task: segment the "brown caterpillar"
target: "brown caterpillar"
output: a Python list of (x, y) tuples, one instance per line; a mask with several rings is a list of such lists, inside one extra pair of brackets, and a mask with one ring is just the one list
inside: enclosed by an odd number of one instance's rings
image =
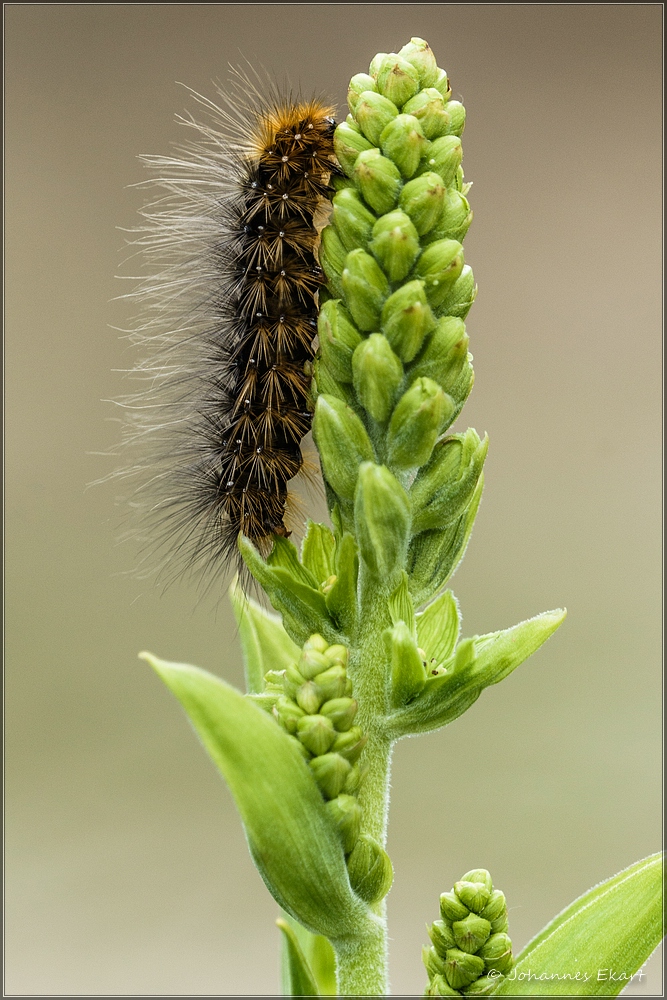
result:
[(149, 521), (147, 562), (151, 563), (156, 546), (161, 552), (160, 566), (171, 578), (184, 562), (189, 568), (221, 566), (234, 552), (240, 531), (267, 553), (274, 535), (289, 535), (285, 522), (288, 482), (302, 469), (301, 441), (311, 428), (310, 371), (316, 333), (318, 291), (324, 279), (316, 257), (320, 228), (325, 222), (331, 175), (338, 170), (333, 154), (334, 110), (320, 101), (282, 100), (273, 87), (266, 98), (248, 75), (237, 71), (231, 93), (220, 92), (225, 109), (193, 93), (206, 112), (205, 122), (186, 116), (179, 121), (196, 131), (196, 141), (178, 149), (175, 156), (141, 158), (158, 177), (143, 183), (158, 188), (158, 198), (143, 210), (145, 221), (134, 241), (147, 261), (158, 263), (129, 296), (140, 301), (144, 311), (129, 338), (146, 352), (133, 374), (147, 381), (146, 390), (126, 398), (125, 444), (138, 447), (142, 458), (129, 472), (143, 478), (133, 500)]

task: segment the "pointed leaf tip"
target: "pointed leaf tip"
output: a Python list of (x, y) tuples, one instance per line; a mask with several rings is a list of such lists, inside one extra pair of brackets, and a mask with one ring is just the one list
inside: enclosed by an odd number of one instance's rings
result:
[(285, 995), (294, 997), (309, 996), (320, 996), (315, 980), (304, 955), (294, 931), (285, 919), (277, 918), (276, 924), (283, 934), (283, 942), (285, 950), (285, 955), (284, 959), (286, 978), (284, 985)]

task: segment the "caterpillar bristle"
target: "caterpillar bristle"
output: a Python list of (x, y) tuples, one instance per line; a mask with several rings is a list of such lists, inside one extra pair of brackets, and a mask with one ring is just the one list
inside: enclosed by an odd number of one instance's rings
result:
[(204, 121), (187, 114), (178, 119), (197, 136), (170, 156), (141, 157), (155, 177), (139, 186), (157, 189), (157, 197), (142, 210), (144, 221), (132, 241), (151, 269), (129, 296), (143, 307), (129, 339), (144, 352), (132, 374), (146, 383), (143, 390), (120, 401), (127, 411), (123, 445), (140, 450), (141, 459), (120, 474), (141, 478), (132, 504), (141, 509), (148, 534), (149, 562), (167, 583), (185, 570), (216, 574), (230, 565), (238, 571), (237, 538), (243, 532), (266, 556), (276, 535), (289, 536), (290, 481), (305, 468), (300, 444), (311, 428), (310, 368), (317, 329), (318, 291), (324, 280), (317, 258), (319, 232), (326, 221), (332, 175), (339, 171), (333, 153), (334, 110), (323, 102), (282, 96), (258, 76), (235, 70), (231, 90), (218, 90), (222, 106), (190, 92), (205, 113)]

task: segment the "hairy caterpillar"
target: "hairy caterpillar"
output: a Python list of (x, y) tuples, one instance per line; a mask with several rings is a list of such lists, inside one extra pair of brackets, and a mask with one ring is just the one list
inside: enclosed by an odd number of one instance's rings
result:
[(262, 93), (263, 82), (236, 70), (230, 92), (219, 91), (224, 108), (193, 92), (204, 113), (204, 121), (189, 115), (178, 119), (195, 132), (195, 140), (179, 147), (174, 155), (140, 157), (156, 176), (142, 185), (157, 189), (157, 198), (141, 211), (145, 221), (133, 241), (151, 266), (131, 295), (144, 309), (130, 338), (145, 354), (133, 373), (147, 382), (142, 392), (126, 398), (125, 444), (139, 449), (140, 461), (128, 471), (143, 479), (133, 499), (149, 520), (149, 550), (159, 549), (158, 566), (172, 576), (182, 564), (203, 569), (224, 565), (234, 551), (240, 531), (266, 553), (274, 535), (289, 535), (285, 520), (289, 481), (302, 469), (301, 442), (311, 425), (309, 364), (314, 355), (319, 287), (324, 279), (316, 257), (320, 230), (325, 221), (332, 174), (338, 170), (333, 154), (334, 110), (320, 101), (283, 99), (273, 85)]

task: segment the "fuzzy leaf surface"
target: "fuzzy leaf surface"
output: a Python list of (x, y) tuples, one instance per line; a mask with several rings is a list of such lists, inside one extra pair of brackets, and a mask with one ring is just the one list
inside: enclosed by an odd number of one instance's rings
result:
[[(663, 935), (663, 855), (659, 853), (638, 862), (585, 893), (559, 914), (523, 950), (510, 974), (492, 995), (500, 996), (616, 996), (628, 985), (631, 976), (638, 971), (658, 945)], [(619, 978), (611, 979), (610, 972)]]
[(278, 903), (310, 930), (334, 939), (363, 932), (369, 921), (368, 911), (351, 889), (341, 843), (315, 781), (294, 741), (265, 713), (240, 693), (208, 672), (186, 664), (168, 663), (144, 652), (144, 657), (180, 702), (212, 760), (228, 784), (244, 824), (251, 853), (263, 880)]

